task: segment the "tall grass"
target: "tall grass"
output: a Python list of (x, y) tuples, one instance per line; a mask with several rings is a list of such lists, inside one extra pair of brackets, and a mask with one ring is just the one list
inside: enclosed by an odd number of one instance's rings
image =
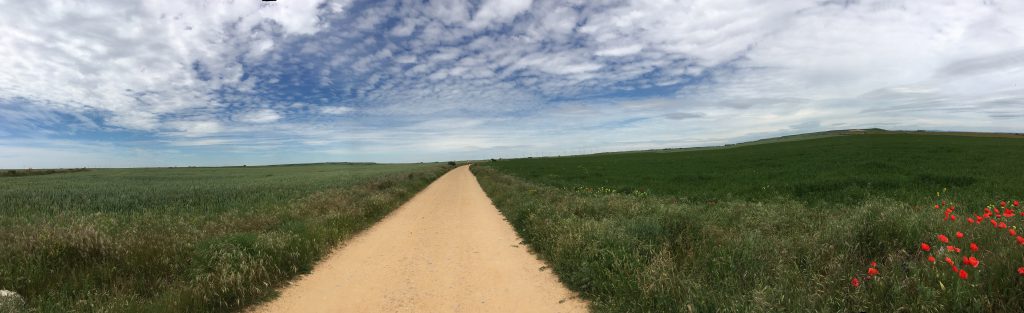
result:
[[(942, 222), (941, 213), (880, 197), (833, 210), (820, 210), (789, 199), (757, 203), (738, 199), (710, 204), (682, 203), (666, 197), (571, 192), (505, 175), (486, 167), (473, 167), (483, 187), (531, 248), (549, 263), (564, 283), (590, 301), (595, 312), (709, 312), (872, 311), (883, 312), (904, 311), (927, 312), (974, 311), (1016, 312), (1024, 311), (1024, 283), (1015, 272), (1023, 250), (988, 228), (978, 228), (973, 240), (990, 251), (985, 253), (985, 270), (966, 282), (942, 267), (930, 264), (916, 247), (939, 233), (952, 234), (953, 226)], [(877, 261), (882, 274), (860, 288), (851, 287), (851, 277), (863, 277), (870, 261)]]
[[(544, 258), (567, 285), (592, 302), (596, 312), (704, 312), (875, 311), (952, 312), (965, 311), (1024, 312), (1024, 279), (1015, 270), (1024, 264), (1024, 249), (1001, 229), (964, 223), (964, 217), (981, 213), (982, 207), (999, 199), (1024, 196), (1024, 164), (1003, 159), (1024, 153), (1023, 141), (931, 136), (926, 138), (857, 136), (768, 144), (727, 149), (668, 153), (643, 153), (543, 159), (505, 160), (472, 167), (486, 192), (534, 251)], [(964, 281), (943, 264), (926, 261), (930, 253), (940, 258), (951, 255), (960, 267), (959, 256), (976, 255), (983, 263)], [(934, 243), (936, 234), (952, 235), (956, 230), (967, 234), (952, 244), (965, 248), (968, 241), (977, 243), (982, 250), (957, 255)], [(932, 208), (944, 200), (958, 205), (959, 222), (943, 221), (943, 211)], [(873, 260), (881, 274), (868, 280), (865, 272)], [(920, 242), (931, 242), (937, 249), (928, 253), (919, 250)], [(1010, 226), (1024, 227), (1023, 217), (1015, 217)], [(858, 288), (850, 283), (854, 276), (863, 283)], [(709, 177), (691, 181), (677, 177)]]
[(276, 287), (299, 274), (309, 271), (314, 263), (338, 243), (383, 217), (445, 171), (443, 166), (384, 165), (315, 165), (247, 168), (100, 170), (80, 173), (0, 179), (0, 207), (4, 210), (0, 223), (0, 289), (14, 290), (25, 297), (32, 311), (45, 312), (89, 311), (106, 312), (213, 312), (234, 311), (272, 296)]

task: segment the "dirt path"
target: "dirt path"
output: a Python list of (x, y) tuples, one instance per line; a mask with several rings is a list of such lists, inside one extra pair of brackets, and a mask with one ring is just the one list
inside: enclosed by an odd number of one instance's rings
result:
[(253, 311), (258, 312), (586, 312), (586, 305), (571, 294), (544, 265), (519, 244), (521, 240), (484, 193), (467, 166), (461, 166), (442, 176), (408, 202), (374, 226), (333, 252), (310, 273), (283, 290), (279, 298)]

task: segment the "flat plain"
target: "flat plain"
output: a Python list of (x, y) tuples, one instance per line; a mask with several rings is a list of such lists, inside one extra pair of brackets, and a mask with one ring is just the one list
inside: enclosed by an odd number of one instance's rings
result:
[[(1017, 136), (869, 132), (838, 132), (711, 148), (612, 153), (582, 156), (483, 161), (471, 166), (480, 186), (463, 167), (419, 195), (431, 200), (407, 201), (453, 167), (434, 164), (385, 165), (333, 164), (214, 168), (103, 169), (14, 174), (0, 179), (0, 285), (24, 295), (32, 312), (100, 311), (107, 312), (210, 312), (241, 311), (283, 295), (263, 308), (299, 308), (317, 299), (344, 306), (443, 311), (447, 308), (495, 308), (464, 302), (492, 289), (462, 285), (536, 276), (523, 286), (557, 278), (568, 290), (553, 282), (534, 297), (563, 302), (554, 310), (583, 308), (568, 292), (573, 292), (594, 312), (959, 311), (1024, 312), (1024, 236), (1024, 210), (1018, 201), (1024, 193), (1024, 140)], [(348, 282), (366, 281), (366, 290), (341, 285), (341, 278)], [(530, 294), (525, 286), (503, 295)], [(370, 228), (405, 202), (408, 206)], [(527, 267), (533, 274), (512, 274)], [(352, 238), (350, 250), (339, 245)], [(327, 270), (314, 271), (318, 261)]]

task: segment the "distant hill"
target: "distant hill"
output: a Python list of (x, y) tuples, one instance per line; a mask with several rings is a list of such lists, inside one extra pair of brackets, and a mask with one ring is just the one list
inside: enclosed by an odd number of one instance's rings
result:
[(671, 148), (623, 151), (596, 153), (596, 155), (607, 154), (633, 153), (638, 152), (667, 152), (690, 151), (728, 148), (763, 144), (816, 139), (841, 136), (900, 134), (927, 135), (961, 136), (978, 137), (1007, 138), (1017, 138), (1024, 139), (1024, 133), (996, 133), (974, 132), (939, 131), (919, 130), (888, 130), (877, 128), (870, 128), (866, 129), (853, 129), (833, 130), (775, 137), (733, 144), (729, 144), (718, 146), (711, 146), (680, 148)]

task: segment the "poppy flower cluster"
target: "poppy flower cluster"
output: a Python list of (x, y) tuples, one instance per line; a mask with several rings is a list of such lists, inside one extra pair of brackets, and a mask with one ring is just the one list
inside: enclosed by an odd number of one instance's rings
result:
[[(961, 266), (965, 268), (958, 267), (951, 257), (947, 256), (944, 258), (944, 262), (949, 265), (950, 269), (962, 279), (967, 279), (969, 275), (965, 269), (966, 266), (970, 266), (976, 269), (980, 262), (974, 255), (971, 256), (962, 256)], [(943, 252), (947, 254), (955, 253), (959, 254), (963, 250), (953, 245), (947, 245)], [(932, 252), (931, 246), (926, 243), (921, 243), (921, 250), (925, 252)], [(931, 263), (936, 263), (935, 255), (927, 254), (927, 260)], [(949, 243), (948, 238), (944, 235), (940, 234), (936, 237), (945, 243)], [(970, 246), (977, 248), (976, 244), (972, 242)], [(958, 235), (957, 238), (963, 238), (963, 236)]]
[[(966, 269), (976, 269), (982, 262), (974, 255), (968, 255), (960, 254), (964, 251), (957, 245), (967, 244), (970, 253), (978, 253), (980, 249), (976, 242), (970, 242), (969, 237), (963, 231), (956, 231), (953, 235), (958, 242), (952, 241), (947, 235), (939, 233), (935, 236), (936, 240), (943, 245), (938, 250), (933, 252), (932, 246), (926, 242), (920, 243), (920, 249), (926, 256), (929, 263), (936, 263), (936, 256), (932, 253), (945, 255), (944, 261), (955, 275), (964, 280), (968, 279), (970, 274)], [(1018, 235), (1016, 229), (1010, 227), (1008, 223), (1013, 223), (1012, 216), (1024, 216), (1024, 211), (1020, 211), (1020, 200), (1015, 200), (1010, 203), (1006, 201), (1000, 201), (998, 206), (992, 205), (985, 207), (982, 215), (967, 215), (966, 222), (971, 225), (983, 225), (987, 222), (1000, 232), (1005, 228), (1007, 234), (1015, 239), (1017, 244), (1024, 245), (1024, 236)], [(933, 208), (938, 209), (946, 207), (944, 211), (944, 221), (956, 222), (956, 207), (952, 205), (947, 206), (945, 200), (941, 204), (936, 204)], [(958, 266), (951, 257), (960, 256), (961, 261)], [(1018, 269), (1018, 275), (1024, 276), (1024, 265)]]
[(1018, 212), (1020, 204), (1019, 200), (1015, 200), (1011, 203), (1002, 200), (998, 206), (990, 206), (983, 209), (983, 214), (974, 216), (973, 220), (968, 220), (969, 224), (982, 225), (986, 219), (995, 229), (999, 230), (1006, 229), (1006, 233), (1012, 238), (1015, 239), (1018, 245), (1024, 245), (1024, 236), (1018, 235), (1017, 230), (1008, 226), (1007, 222), (1013, 223), (1011, 217), (1020, 216), (1024, 217), (1024, 211)]
[[(871, 280), (878, 276), (880, 272), (877, 268), (877, 263), (873, 261), (869, 263), (870, 264), (866, 272), (865, 282)], [(861, 286), (861, 280), (856, 276), (851, 279), (851, 285), (856, 288)]]

